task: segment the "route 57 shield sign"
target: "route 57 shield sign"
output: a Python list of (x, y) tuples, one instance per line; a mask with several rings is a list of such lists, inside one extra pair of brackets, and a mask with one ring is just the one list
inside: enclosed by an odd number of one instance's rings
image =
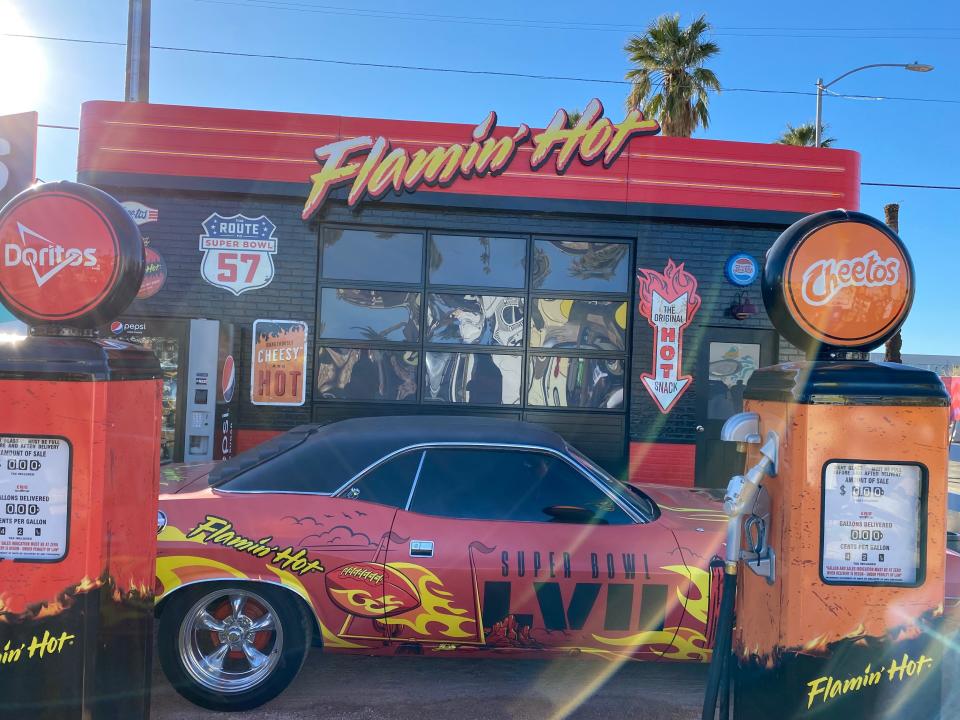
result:
[(201, 268), (201, 275), (210, 284), (225, 289), (237, 296), (244, 292), (269, 285), (275, 274), (273, 258), (277, 251), (276, 225), (265, 216), (250, 218), (240, 214), (226, 217), (214, 212), (202, 224), (205, 233), (200, 236), (199, 249), (204, 253)]

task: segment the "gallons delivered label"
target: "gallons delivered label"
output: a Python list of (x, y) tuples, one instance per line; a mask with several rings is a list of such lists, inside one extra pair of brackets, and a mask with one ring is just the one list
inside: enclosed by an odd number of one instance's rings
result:
[(834, 461), (825, 465), (823, 479), (823, 538), (821, 558), (821, 577), (828, 583), (913, 585), (922, 580), (920, 573), (921, 510), (923, 497), (923, 478), (921, 469), (918, 465), (897, 463), (862, 463), (850, 461)]
[(71, 447), (64, 438), (0, 435), (0, 559), (11, 559), (25, 561), (55, 561), (64, 558), (67, 548), (68, 508), (71, 462)]

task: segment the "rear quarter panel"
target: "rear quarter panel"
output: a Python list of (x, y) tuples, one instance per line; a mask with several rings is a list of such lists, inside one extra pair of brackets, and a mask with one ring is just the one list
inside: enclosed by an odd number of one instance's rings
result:
[(207, 488), (195, 492), (161, 496), (159, 505), (167, 520), (158, 535), (157, 594), (159, 602), (184, 588), (209, 581), (261, 582), (274, 584), (298, 595), (313, 612), (327, 648), (364, 649), (381, 633), (371, 624), (370, 643), (345, 642), (337, 636), (345, 615), (328, 597), (325, 581), (327, 572), (350, 562), (373, 561), (385, 553), (395, 508), (318, 495), (260, 493), (223, 493)]

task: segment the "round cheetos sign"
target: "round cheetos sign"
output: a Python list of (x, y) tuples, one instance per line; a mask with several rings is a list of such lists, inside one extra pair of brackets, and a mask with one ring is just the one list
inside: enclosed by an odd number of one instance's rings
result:
[(138, 228), (120, 204), (107, 194), (89, 186), (66, 182), (38, 185), (19, 194), (0, 211), (0, 300), (16, 316), (31, 325), (57, 325), (92, 328), (123, 312), (136, 295), (144, 274), (144, 251)]
[(797, 222), (784, 232), (769, 251), (764, 273), (763, 294), (768, 313), (778, 330), (794, 344), (809, 351), (837, 349), (867, 351), (877, 347), (894, 335), (908, 315), (914, 294), (914, 270), (907, 251), (898, 236), (884, 224), (862, 213), (837, 210), (809, 216)]

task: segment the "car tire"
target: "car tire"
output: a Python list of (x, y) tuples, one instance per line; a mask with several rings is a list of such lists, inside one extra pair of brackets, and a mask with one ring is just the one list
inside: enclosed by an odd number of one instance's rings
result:
[(175, 594), (165, 602), (159, 619), (158, 652), (162, 669), (172, 686), (186, 699), (204, 708), (221, 711), (241, 711), (256, 708), (277, 696), (291, 683), (301, 669), (311, 642), (312, 624), (298, 600), (288, 592), (264, 584), (217, 582), (198, 585)]

